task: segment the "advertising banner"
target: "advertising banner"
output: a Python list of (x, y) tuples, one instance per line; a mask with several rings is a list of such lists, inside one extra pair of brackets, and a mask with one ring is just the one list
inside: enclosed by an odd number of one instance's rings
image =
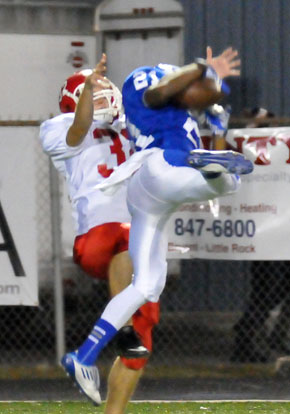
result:
[(1, 271), (0, 282), (0, 305), (29, 305), (34, 306), (38, 305), (37, 260), (36, 197), (36, 177), (34, 139), (38, 133), (38, 128), (30, 127), (23, 128), (13, 127), (7, 128), (0, 128), (1, 147), (0, 156), (0, 267)]
[(205, 202), (188, 203), (181, 206), (172, 216), (169, 223), (169, 250), (168, 257), (181, 259), (194, 258), (232, 260), (289, 260), (290, 242), (290, 127), (285, 127), (271, 128), (237, 129), (229, 130), (226, 139), (231, 148), (245, 154), (254, 164), (254, 172), (241, 177), (242, 183), (240, 190), (235, 194)]

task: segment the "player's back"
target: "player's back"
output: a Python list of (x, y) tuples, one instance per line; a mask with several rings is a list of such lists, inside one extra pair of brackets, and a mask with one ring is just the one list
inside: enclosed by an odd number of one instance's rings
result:
[(135, 143), (136, 149), (140, 150), (155, 147), (164, 148), (182, 149), (189, 151), (199, 147), (199, 133), (196, 121), (186, 110), (177, 107), (172, 104), (169, 104), (161, 108), (149, 108), (144, 101), (144, 93), (150, 85), (154, 86), (170, 70), (177, 70), (174, 66), (161, 64), (154, 67), (145, 66), (135, 69), (126, 79), (124, 83), (122, 92), (127, 126), (131, 138)]
[(45, 152), (49, 154), (55, 166), (65, 177), (68, 184), (70, 198), (74, 211), (74, 216), (77, 228), (77, 234), (86, 233), (91, 227), (111, 221), (124, 222), (131, 220), (126, 205), (126, 194), (125, 187), (111, 197), (105, 195), (94, 187), (101, 182), (113, 172), (114, 167), (123, 162), (130, 156), (130, 146), (124, 124), (124, 120), (117, 121), (111, 128), (94, 120), (88, 133), (82, 143), (76, 147), (71, 147), (66, 144), (66, 138), (67, 132), (74, 119), (74, 114), (64, 114), (44, 122), (41, 126), (40, 137)]

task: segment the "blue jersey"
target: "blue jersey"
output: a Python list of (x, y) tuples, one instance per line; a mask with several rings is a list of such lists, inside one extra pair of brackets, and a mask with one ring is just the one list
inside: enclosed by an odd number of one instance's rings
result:
[(199, 131), (196, 119), (186, 110), (182, 109), (170, 104), (163, 107), (154, 109), (147, 107), (143, 100), (143, 96), (148, 87), (157, 84), (161, 78), (170, 72), (174, 71), (177, 67), (170, 65), (160, 64), (154, 67), (140, 67), (133, 71), (125, 80), (122, 91), (123, 97), (123, 102), (130, 139), (134, 141), (135, 145), (137, 151), (154, 147), (165, 149), (176, 149), (187, 152), (196, 149), (200, 147), (200, 138)]

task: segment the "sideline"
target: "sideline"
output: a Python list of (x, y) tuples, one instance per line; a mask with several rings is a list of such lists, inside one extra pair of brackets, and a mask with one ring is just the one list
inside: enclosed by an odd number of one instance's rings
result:
[[(228, 403), (226, 402), (237, 403), (249, 402), (266, 403), (268, 402), (273, 403), (290, 403), (290, 400), (276, 399), (269, 400), (257, 399), (252, 399), (236, 400), (226, 399), (224, 400), (133, 400), (129, 402), (136, 404), (143, 403), (153, 403), (151, 404), (160, 403), (164, 403), (168, 404), (177, 403), (202, 403), (206, 404), (217, 403)], [(22, 400), (10, 400), (4, 401), (0, 400), (0, 404), (3, 403), (17, 403), (19, 402), (35, 404), (36, 403), (51, 403), (49, 402), (58, 403), (66, 403), (71, 402), (69, 401), (55, 400), (56, 401), (46, 400), (48, 401), (40, 400), (30, 401)], [(106, 400), (102, 400), (102, 404), (106, 402)], [(84, 402), (82, 401), (71, 401), (72, 402)]]

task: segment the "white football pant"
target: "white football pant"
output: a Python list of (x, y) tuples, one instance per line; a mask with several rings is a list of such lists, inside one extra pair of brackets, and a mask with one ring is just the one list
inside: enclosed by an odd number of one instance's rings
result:
[(165, 161), (162, 149), (148, 157), (139, 170), (130, 178), (127, 197), (128, 207), (132, 217), (130, 234), (129, 251), (133, 263), (134, 273), (132, 284), (122, 292), (110, 301), (101, 317), (109, 322), (118, 329), (122, 326), (139, 307), (147, 301), (157, 302), (164, 288), (166, 282), (167, 264), (166, 260), (168, 245), (168, 237), (166, 225), (171, 214), (181, 203), (193, 201), (203, 201), (226, 195), (235, 192), (239, 188), (240, 180), (237, 176), (230, 174), (222, 174), (216, 178), (206, 180), (198, 170), (188, 167), (176, 167), (169, 164)]

